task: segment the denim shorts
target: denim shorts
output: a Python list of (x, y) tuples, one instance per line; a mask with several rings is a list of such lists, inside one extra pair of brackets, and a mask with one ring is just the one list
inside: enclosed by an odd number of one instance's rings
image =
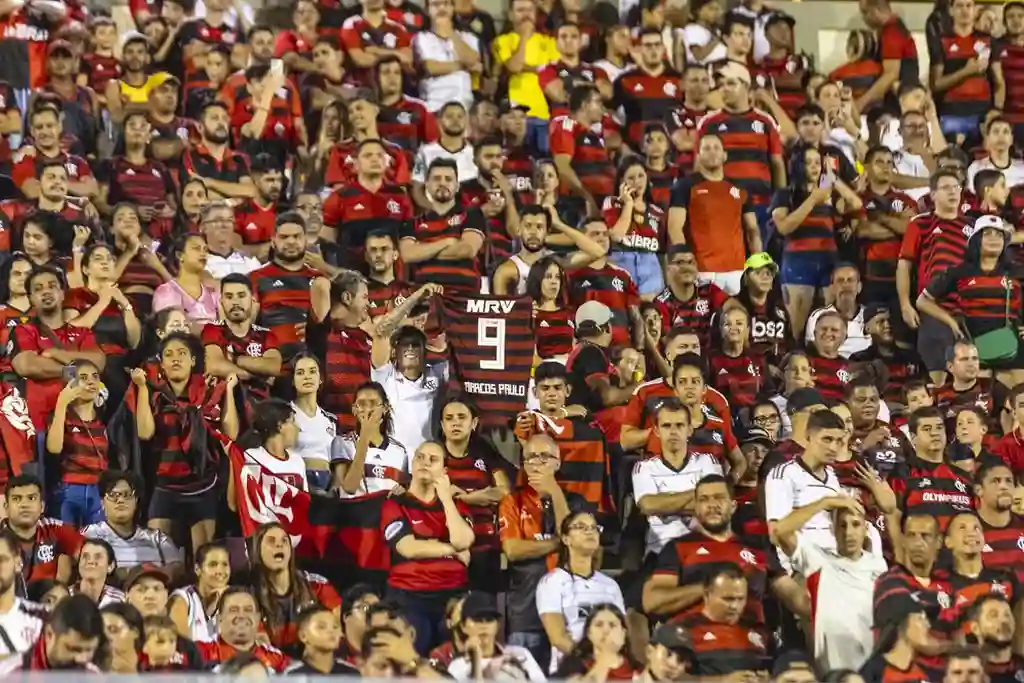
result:
[(822, 252), (784, 252), (780, 272), (782, 284), (810, 286), (816, 288), (823, 288), (829, 285), (831, 281), (832, 272), (836, 263), (836, 253)]
[(657, 253), (649, 252), (617, 251), (611, 253), (609, 257), (611, 263), (627, 271), (636, 285), (640, 294), (645, 295), (658, 294), (665, 289), (664, 276), (660, 259)]
[(81, 528), (87, 525), (104, 521), (105, 517), (102, 507), (98, 486), (94, 484), (63, 483), (60, 489), (60, 518), (62, 522)]

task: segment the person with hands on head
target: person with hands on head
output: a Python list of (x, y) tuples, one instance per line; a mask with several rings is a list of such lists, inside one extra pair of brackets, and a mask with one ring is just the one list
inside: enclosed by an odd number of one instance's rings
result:
[(216, 640), (217, 635), (216, 628), (216, 618), (221, 597), (228, 588), (231, 575), (231, 567), (228, 549), (222, 542), (215, 541), (200, 547), (195, 556), (194, 571), (196, 579), (195, 583), (175, 590), (170, 594), (168, 604), (168, 614), (174, 622), (179, 636), (197, 642)]
[(73, 374), (58, 396), (55, 409), (50, 418), (46, 433), (46, 451), (59, 459), (62, 479), (60, 510), (61, 521), (80, 528), (104, 520), (98, 485), (99, 477), (110, 467), (110, 449), (105, 424), (98, 412), (96, 403), (102, 385), (98, 368), (88, 360), (78, 360), (68, 366)]
[(439, 643), (447, 598), (466, 588), (468, 578), (467, 569), (474, 537), (469, 507), (454, 498), (454, 491), (444, 466), (445, 449), (443, 445), (434, 441), (425, 441), (416, 449), (411, 465), (411, 478), (407, 491), (384, 502), (380, 526), (385, 540), (392, 549), (392, 566), (388, 576), (388, 597), (404, 607), (416, 629), (416, 651), (427, 652)]
[[(399, 611), (388, 618), (386, 625), (373, 624), (366, 631), (362, 640), (362, 650), (359, 658), (361, 671), (368, 672), (376, 656), (383, 656), (390, 661), (390, 667), (395, 675), (423, 680), (437, 680), (445, 677), (433, 665), (431, 661), (420, 656), (416, 646), (417, 631), (411, 623), (407, 613)], [(387, 615), (387, 611), (382, 611), (382, 615)], [(396, 611), (393, 606), (389, 611)]]

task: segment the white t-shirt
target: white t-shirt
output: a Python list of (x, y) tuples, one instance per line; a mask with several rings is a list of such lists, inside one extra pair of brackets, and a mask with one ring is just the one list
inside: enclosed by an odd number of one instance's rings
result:
[[(469, 110), (473, 103), (472, 76), (465, 68), (439, 76), (423, 76), (420, 80), (420, 95), (429, 111), (436, 112), (446, 103), (452, 101), (460, 102)], [(442, 62), (456, 62), (458, 57), (451, 39), (443, 39), (430, 31), (421, 31), (414, 36), (412, 46), (417, 63), (422, 63), (428, 60)], [(470, 32), (461, 31), (457, 33), (467, 45), (479, 54), (479, 42), (477, 37)]]
[(206, 270), (216, 279), (220, 280), (231, 274), (238, 274), (247, 275), (261, 266), (259, 260), (248, 256), (237, 250), (225, 257), (212, 253), (208, 255)]
[(24, 653), (31, 649), (41, 634), (44, 626), (43, 616), (46, 611), (43, 606), (15, 596), (13, 605), (7, 612), (0, 614), (0, 625), (5, 631), (15, 649), (13, 653), (5, 642), (0, 639), (0, 657), (10, 655)]
[[(561, 614), (565, 620), (566, 628), (575, 642), (579, 642), (583, 636), (584, 625), (592, 607), (606, 603), (614, 604), (625, 613), (624, 599), (619, 585), (611, 578), (599, 572), (595, 572), (589, 577), (577, 576), (559, 566), (546, 574), (539, 582), (535, 596), (538, 614), (542, 617), (546, 614)], [(561, 654), (559, 650), (552, 648), (552, 658), (549, 672), (554, 673), (560, 664)]]
[(965, 188), (974, 193), (974, 184), (975, 178), (978, 172), (984, 170), (996, 170), (1002, 172), (1005, 178), (1008, 187), (1024, 184), (1024, 161), (1015, 159), (1011, 159), (1009, 166), (1005, 168), (997, 167), (993, 162), (989, 156), (985, 158), (973, 161), (969, 166), (967, 170), (967, 180)]
[(901, 175), (926, 179), (921, 186), (914, 188), (906, 188), (902, 191), (916, 201), (930, 191), (927, 179), (931, 175), (921, 157), (903, 150), (895, 150), (894, 155), (894, 163), (896, 172)]
[[(849, 358), (853, 354), (864, 350), (871, 346), (872, 341), (870, 335), (865, 332), (864, 325), (864, 307), (860, 306), (854, 319), (847, 321), (847, 337), (839, 350), (840, 355), (845, 358)], [(810, 314), (806, 327), (805, 339), (809, 343), (814, 342), (814, 327), (819, 317), (827, 311), (836, 311), (835, 305), (817, 309)]]
[(197, 589), (193, 584), (187, 587), (176, 589), (171, 593), (170, 598), (179, 598), (183, 600), (187, 608), (187, 614), (190, 626), (190, 635), (192, 640), (196, 642), (212, 642), (218, 640), (216, 618), (208, 616)]
[[(270, 454), (263, 446), (256, 448), (245, 450), (246, 462), (245, 467), (254, 469), (261, 468), (280, 479), (303, 491), (308, 491), (308, 486), (305, 463), (301, 457), (292, 452), (288, 452), (288, 459), (281, 460)], [(259, 477), (259, 470), (255, 474)]]
[(324, 461), (330, 461), (332, 445), (337, 435), (337, 424), (335, 419), (318, 406), (316, 414), (311, 417), (306, 414), (294, 401), (291, 405), (294, 411), (295, 421), (299, 429), (297, 445), (289, 451), (305, 460), (313, 459)]
[[(833, 550), (822, 549), (806, 538), (798, 538), (796, 550), (790, 557), (794, 570), (808, 578), (807, 584), (812, 593), (815, 658), (822, 670), (848, 669), (859, 670), (874, 649), (873, 617), (873, 603), (875, 580), (889, 569), (883, 555), (866, 552), (856, 561), (839, 555)], [(840, 600), (833, 599), (833, 596), (841, 596)], [(816, 573), (816, 579), (810, 579)]]
[(448, 383), (449, 367), (447, 361), (427, 367), (421, 377), (415, 381), (406, 379), (395, 367), (394, 363), (389, 363), (381, 367), (371, 369), (371, 379), (383, 386), (392, 409), (392, 416), (394, 428), (394, 439), (403, 446), (411, 458), (422, 443), (433, 438), (434, 405), (443, 387)]
[(412, 175), (412, 180), (418, 183), (424, 183), (426, 179), (426, 173), (431, 163), (437, 159), (450, 159), (456, 162), (458, 176), (457, 180), (461, 184), (478, 177), (478, 171), (474, 158), (474, 151), (472, 145), (466, 142), (461, 149), (454, 153), (447, 151), (438, 141), (421, 146), (415, 157)]
[(113, 548), (118, 568), (130, 568), (143, 564), (163, 566), (184, 561), (184, 552), (175, 545), (171, 538), (161, 531), (140, 527), (127, 539), (115, 532), (106, 521), (90, 525), (82, 529), (83, 537), (104, 540)]
[[(796, 509), (815, 503), (824, 498), (837, 495), (841, 492), (841, 486), (834, 469), (830, 466), (826, 466), (824, 479), (820, 479), (810, 472), (800, 458), (778, 465), (771, 470), (765, 482), (765, 503), (766, 521), (772, 522), (784, 519)], [(831, 535), (832, 527), (830, 515), (827, 511), (821, 511), (810, 519), (802, 530), (825, 530)]]
[(709, 29), (695, 22), (691, 22), (682, 29), (682, 37), (685, 47), (687, 64), (697, 64), (701, 65), (708, 64), (725, 59), (727, 55), (727, 50), (724, 44), (720, 41), (704, 59), (700, 60), (695, 57), (692, 51), (692, 46), (703, 47), (716, 38)]
[[(500, 646), (501, 653), (497, 657), (514, 658), (522, 666), (530, 683), (542, 683), (547, 680), (546, 677), (533, 656), (527, 648), (511, 645)], [(447, 672), (455, 681), (474, 681), (472, 674), (472, 661), (466, 656), (461, 656), (454, 659), (447, 667)], [(481, 660), (481, 671), (485, 670), (495, 658), (486, 658)], [(501, 680), (511, 680), (506, 678), (497, 678)]]
[[(362, 479), (357, 491), (351, 494), (341, 490), (340, 495), (344, 498), (354, 498), (381, 491), (389, 491), (404, 480), (410, 471), (410, 459), (405, 447), (393, 440), (385, 440), (380, 447), (369, 447), (365, 458)], [(351, 432), (338, 439), (332, 453), (332, 462), (338, 461), (351, 462), (355, 459), (357, 440), (357, 435)]]
[[(695, 489), (700, 479), (710, 474), (724, 474), (721, 465), (710, 453), (691, 452), (687, 457), (680, 470), (676, 471), (659, 456), (652, 457), (641, 461), (635, 465), (632, 477), (635, 499), (638, 504), (645, 496), (666, 493), (683, 493)], [(671, 515), (667, 516), (649, 516), (646, 543), (646, 553), (658, 553), (672, 540), (681, 536), (688, 531), (687, 518), (682, 515)]]

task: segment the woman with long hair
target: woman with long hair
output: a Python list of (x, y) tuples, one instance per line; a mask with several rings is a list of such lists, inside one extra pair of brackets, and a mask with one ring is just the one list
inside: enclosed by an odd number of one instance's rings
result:
[(323, 383), (320, 362), (315, 356), (307, 352), (301, 352), (291, 362), (292, 375), (291, 380), (292, 399), (291, 404), (299, 431), (297, 441), (291, 452), (300, 456), (305, 461), (307, 481), (311, 490), (327, 490), (331, 484), (331, 455), (335, 442), (339, 439), (337, 418), (319, 405), (319, 393)]
[(153, 311), (152, 302), (155, 290), (164, 283), (171, 280), (171, 276), (155, 252), (158, 245), (147, 235), (143, 232), (141, 220), (136, 207), (132, 204), (122, 203), (114, 207), (112, 216), (111, 233), (113, 240), (114, 253), (117, 257), (114, 279), (124, 294), (132, 304), (138, 316), (144, 319)]
[(20, 232), (20, 244), (16, 242), (13, 246), (16, 250), (26, 254), (34, 266), (51, 265), (67, 265), (66, 259), (60, 257), (61, 251), (58, 247), (58, 238), (54, 231), (52, 218), (54, 214), (44, 212), (30, 215), (25, 221)]
[[(31, 320), (30, 304), (26, 288), (27, 277), (34, 265), (30, 258), (23, 252), (15, 252), (0, 265), (0, 349), (6, 349), (14, 327)], [(0, 358), (0, 380), (9, 382), (18, 379), (12, 368), (9, 354), (4, 353)]]
[[(917, 309), (948, 325), (957, 339), (968, 337), (975, 339), (1004, 328), (1011, 328), (1017, 336), (1016, 354), (1003, 358), (986, 357), (986, 347), (979, 348), (979, 357), (983, 368), (994, 371), (996, 378), (1008, 387), (1013, 387), (1024, 380), (1024, 342), (1020, 341), (1024, 324), (1024, 299), (1021, 286), (1022, 269), (1013, 264), (1007, 250), (1014, 229), (999, 217), (986, 215), (977, 219), (969, 236), (965, 260), (959, 265), (939, 272), (918, 296)], [(961, 313), (963, 323), (952, 316), (942, 304), (951, 305)]]
[(860, 114), (855, 105), (851, 88), (840, 82), (827, 80), (816, 87), (813, 98), (824, 114), (824, 123), (825, 127), (823, 143), (836, 146), (845, 154), (848, 164), (842, 164), (849, 169), (867, 150), (865, 145), (860, 139)]
[[(154, 339), (150, 342), (158, 346), (161, 341), (172, 334), (180, 334), (191, 335), (193, 331), (183, 310), (177, 307), (170, 307), (162, 310), (153, 317), (151, 325)], [(161, 379), (160, 359), (158, 355), (149, 356), (142, 364), (148, 380), (156, 382)]]
[(172, 252), (177, 265), (177, 273), (173, 279), (159, 286), (153, 294), (153, 311), (158, 312), (164, 308), (174, 306), (182, 308), (185, 312), (193, 326), (199, 329), (206, 324), (215, 322), (219, 316), (219, 294), (216, 288), (206, 284), (207, 275), (205, 270), (208, 257), (206, 238), (201, 234), (193, 233), (182, 236), (178, 239)]
[(140, 654), (144, 640), (144, 626), (143, 617), (135, 607), (125, 602), (103, 605), (100, 610), (104, 625), (104, 630), (109, 650), (109, 660), (103, 669), (115, 674), (138, 674), (140, 667)]
[(298, 643), (296, 617), (301, 609), (310, 603), (318, 601), (326, 608), (340, 613), (341, 599), (337, 592), (323, 577), (297, 569), (291, 537), (278, 523), (270, 523), (260, 527), (252, 537), (250, 554), (252, 569), (252, 584), (257, 602), (263, 617), (263, 624), (272, 644), (281, 649)]
[(778, 267), (769, 254), (762, 252), (750, 256), (747, 260), (741, 278), (740, 290), (735, 299), (746, 309), (751, 321), (750, 331), (751, 335), (750, 353), (765, 358), (771, 365), (777, 365), (793, 345), (793, 338), (778, 276)]
[(564, 363), (574, 343), (574, 309), (569, 305), (566, 284), (565, 271), (560, 261), (555, 256), (546, 256), (531, 266), (526, 283), (526, 291), (534, 303), (534, 327), (536, 335), (536, 351), (535, 364), (545, 360), (558, 360)]
[(720, 344), (712, 344), (712, 349), (708, 354), (708, 375), (712, 381), (712, 387), (727, 396), (734, 411), (738, 408), (751, 409), (770, 378), (765, 360), (753, 354), (750, 349), (750, 316), (742, 305), (734, 301), (728, 301), (719, 314), (717, 332), (720, 339)]
[(217, 632), (215, 620), (221, 596), (228, 587), (231, 576), (230, 556), (227, 548), (222, 542), (214, 541), (199, 548), (196, 553), (194, 567), (195, 583), (171, 592), (168, 603), (168, 614), (174, 622), (179, 636), (196, 642), (217, 640)]
[(840, 225), (846, 218), (860, 211), (863, 205), (855, 191), (825, 167), (821, 154), (816, 147), (808, 147), (802, 151), (802, 166), (798, 163), (799, 172), (795, 174), (790, 187), (777, 191), (773, 200), (772, 218), (777, 232), (783, 239), (783, 252), (781, 276), (795, 339), (802, 339), (809, 314), (816, 294), (824, 295), (825, 288), (830, 284), (832, 272), (838, 259), (837, 237)]
[[(559, 177), (553, 159), (540, 159), (535, 162), (534, 169), (532, 202), (527, 202), (547, 208), (552, 215), (553, 221), (557, 219), (570, 226), (577, 226), (586, 213), (585, 203), (580, 197), (561, 194)], [(566, 254), (576, 249), (575, 244), (566, 236), (554, 229), (550, 229), (545, 244), (558, 254)]]
[[(625, 608), (622, 592), (615, 581), (598, 571), (601, 557), (600, 540), (601, 531), (594, 514), (584, 511), (570, 513), (563, 521), (559, 530), (558, 565), (541, 579), (536, 592), (537, 609), (552, 649), (551, 672), (558, 671), (561, 659), (574, 653), (586, 634), (588, 623), (581, 617), (589, 611), (594, 614), (598, 605), (613, 604), (624, 614)], [(587, 592), (577, 591), (577, 583), (586, 583)]]
[(592, 606), (582, 629), (582, 638), (560, 665), (554, 673), (554, 678), (601, 683), (608, 681), (631, 681), (643, 668), (631, 655), (625, 615), (621, 605), (606, 603)]
[(175, 234), (186, 234), (200, 231), (200, 225), (202, 210), (210, 201), (207, 187), (203, 180), (196, 178), (191, 178), (183, 184), (181, 191), (181, 203), (177, 213), (175, 230)]
[(612, 249), (609, 259), (611, 263), (627, 271), (635, 283), (642, 297), (649, 300), (661, 292), (665, 286), (660, 259), (665, 252), (667, 222), (664, 210), (653, 202), (645, 162), (641, 157), (631, 155), (622, 160), (617, 170), (616, 185), (619, 189), (619, 196), (607, 198), (601, 213), (608, 226)]
[(359, 497), (382, 491), (390, 491), (408, 483), (409, 457), (405, 447), (393, 439), (393, 413), (384, 388), (378, 382), (366, 382), (355, 391), (352, 409), (356, 422), (356, 429), (338, 439), (332, 451), (333, 488), (343, 497)]
[(79, 551), (77, 565), (78, 581), (70, 587), (70, 594), (85, 594), (97, 604), (101, 609), (106, 606), (126, 601), (125, 592), (109, 584), (117, 568), (117, 564), (114, 550), (106, 540), (95, 538), (86, 538)]

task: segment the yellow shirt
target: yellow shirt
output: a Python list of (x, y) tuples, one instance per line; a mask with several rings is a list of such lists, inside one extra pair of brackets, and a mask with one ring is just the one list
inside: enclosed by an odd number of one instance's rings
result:
[[(546, 64), (561, 59), (554, 38), (540, 33), (534, 33), (527, 41), (524, 64), (534, 71), (509, 75), (509, 99), (517, 103), (530, 107), (529, 116), (548, 119), (550, 114), (546, 99), (535, 71)], [(494, 41), (492, 50), (496, 61), (504, 66), (519, 48), (520, 37), (516, 32), (499, 35)]]
[(145, 83), (140, 87), (136, 87), (129, 85), (122, 81), (119, 81), (121, 95), (123, 100), (128, 103), (137, 104), (146, 104), (149, 100), (151, 92), (159, 84), (165, 82), (155, 74), (151, 74), (147, 79)]

